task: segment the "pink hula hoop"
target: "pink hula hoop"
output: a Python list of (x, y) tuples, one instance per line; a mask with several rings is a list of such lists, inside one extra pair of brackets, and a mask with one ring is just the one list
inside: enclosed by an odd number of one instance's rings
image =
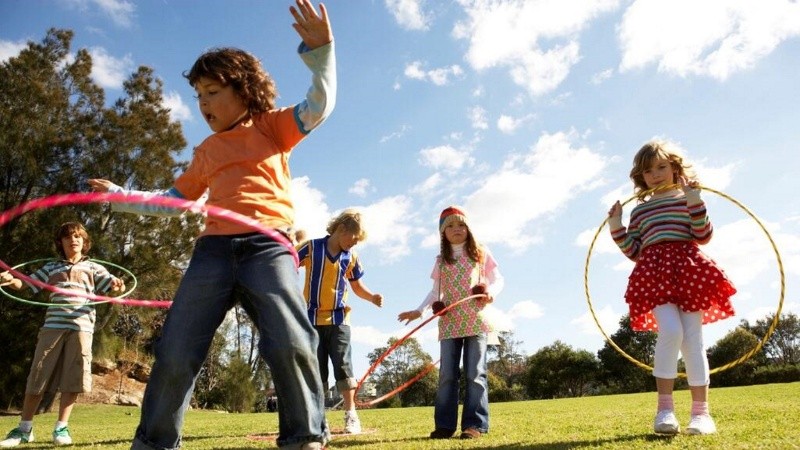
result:
[[(100, 203), (137, 203), (152, 204), (186, 210), (195, 213), (205, 213), (210, 216), (227, 220), (231, 222), (249, 227), (265, 235), (286, 247), (294, 259), (295, 265), (299, 265), (298, 255), (294, 247), (284, 235), (270, 228), (251, 218), (229, 210), (211, 205), (201, 205), (194, 201), (162, 196), (152, 196), (117, 193), (72, 193), (60, 194), (31, 200), (0, 213), (0, 227), (4, 226), (12, 220), (28, 212), (40, 209), (79, 204)], [(92, 300), (120, 304), (128, 306), (140, 306), (169, 308), (173, 301), (130, 299), (123, 299), (93, 294), (81, 294), (80, 296)], [(60, 294), (75, 295), (73, 291), (58, 288), (31, 278), (15, 270), (4, 261), (0, 259), (0, 268), (8, 271), (17, 278), (35, 286)]]

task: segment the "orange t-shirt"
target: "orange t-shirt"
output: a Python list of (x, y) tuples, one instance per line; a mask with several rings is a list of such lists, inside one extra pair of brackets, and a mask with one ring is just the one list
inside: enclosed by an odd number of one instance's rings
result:
[[(267, 111), (237, 125), (233, 129), (211, 135), (195, 148), (193, 157), (186, 171), (176, 179), (174, 186), (183, 197), (190, 200), (197, 200), (208, 190), (207, 204), (227, 209), (254, 219), (269, 228), (285, 228), (293, 226), (294, 211), (289, 192), (291, 177), (288, 162), (291, 151), (306, 135), (302, 133), (295, 118), (293, 106)], [(209, 215), (202, 235), (227, 235), (254, 232), (253, 228)]]

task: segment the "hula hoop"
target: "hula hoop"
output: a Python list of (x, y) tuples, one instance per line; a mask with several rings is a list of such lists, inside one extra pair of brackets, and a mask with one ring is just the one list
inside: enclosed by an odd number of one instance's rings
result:
[[(720, 191), (704, 186), (698, 186), (697, 188), (711, 192), (733, 203), (741, 209), (758, 224), (770, 243), (776, 257), (780, 278), (780, 294), (776, 313), (764, 337), (750, 350), (735, 360), (710, 370), (710, 374), (721, 372), (742, 363), (750, 358), (762, 348), (774, 332), (777, 326), (784, 301), (785, 291), (785, 278), (782, 260), (777, 246), (768, 230), (753, 212), (736, 199)], [(607, 216), (599, 227), (592, 240), (586, 258), (584, 273), (584, 285), (587, 302), (595, 323), (609, 345), (624, 357), (642, 369), (652, 371), (653, 367), (646, 364), (629, 355), (614, 342), (603, 329), (593, 307), (590, 294), (588, 277), (590, 260), (596, 240), (608, 221)], [(637, 196), (633, 196), (620, 205), (624, 206), (638, 197)], [(678, 377), (686, 377), (685, 372), (679, 372)], [(659, 188), (644, 192), (652, 192)]]
[[(286, 237), (276, 230), (268, 228), (254, 219), (223, 208), (211, 205), (201, 205), (194, 201), (162, 196), (116, 193), (71, 193), (61, 194), (31, 200), (0, 213), (0, 227), (4, 226), (13, 219), (33, 210), (70, 205), (96, 203), (129, 203), (150, 204), (184, 210), (196, 213), (203, 213), (251, 228), (269, 237), (284, 246), (293, 258), (296, 267), (300, 265), (296, 250)], [(93, 301), (102, 301), (130, 306), (169, 307), (172, 301), (129, 299), (123, 299), (93, 294), (86, 294), (81, 296)], [(74, 295), (73, 291), (66, 291), (32, 279), (11, 268), (8, 264), (0, 259), (0, 268), (7, 270), (15, 277), (41, 288), (66, 295)]]
[(430, 363), (416, 375), (390, 392), (382, 396), (367, 402), (358, 402), (357, 395), (363, 384), (369, 376), (373, 373), (383, 360), (387, 357), (412, 335), (424, 326), (436, 318), (441, 316), (458, 305), (468, 300), (487, 296), (484, 294), (475, 294), (463, 298), (447, 306), (437, 313), (431, 316), (418, 325), (405, 335), (399, 339), (377, 358), (357, 384), (354, 394), (356, 406), (363, 407), (372, 406), (395, 395), (411, 385), (429, 373), (439, 362), (438, 359), (436, 362)]
[[(89, 306), (108, 303), (108, 300), (88, 302), (81, 304), (58, 304), (33, 301), (16, 296), (5, 290), (3, 286), (0, 286), (0, 293), (14, 300), (27, 304), (44, 306), (73, 307), (79, 308), (85, 306)], [(110, 266), (125, 272), (132, 280), (132, 287), (125, 292), (113, 298), (122, 299), (131, 294), (137, 286), (138, 282), (134, 274), (127, 269), (123, 267), (110, 262), (92, 258), (88, 260), (106, 266)], [(15, 271), (20, 268), (25, 266), (47, 261), (55, 261), (55, 258), (42, 258), (16, 265), (10, 269)], [(74, 293), (70, 296), (83, 298), (84, 294), (74, 295)]]

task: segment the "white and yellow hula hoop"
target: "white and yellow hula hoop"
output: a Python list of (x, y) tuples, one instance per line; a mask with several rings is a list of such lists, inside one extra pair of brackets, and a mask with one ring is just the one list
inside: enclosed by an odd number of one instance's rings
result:
[[(730, 201), (741, 209), (755, 221), (764, 233), (771, 245), (776, 258), (780, 277), (780, 294), (776, 313), (764, 337), (751, 349), (737, 359), (728, 363), (710, 370), (711, 374), (729, 369), (749, 359), (763, 347), (775, 330), (779, 320), (783, 304), (785, 292), (785, 278), (783, 266), (779, 251), (770, 233), (756, 215), (740, 202), (728, 195), (714, 189), (703, 186), (698, 186), (699, 189), (711, 192)], [(596, 240), (608, 221), (607, 217), (598, 228), (590, 244), (586, 258), (584, 273), (584, 287), (588, 306), (595, 323), (607, 342), (612, 347), (624, 357), (636, 365), (646, 370), (653, 371), (652, 367), (629, 355), (614, 342), (603, 329), (598, 319), (592, 304), (589, 287), (589, 270), (591, 257)], [(637, 196), (633, 196), (621, 204), (624, 205), (637, 198)], [(686, 373), (679, 373), (679, 376), (685, 377)]]

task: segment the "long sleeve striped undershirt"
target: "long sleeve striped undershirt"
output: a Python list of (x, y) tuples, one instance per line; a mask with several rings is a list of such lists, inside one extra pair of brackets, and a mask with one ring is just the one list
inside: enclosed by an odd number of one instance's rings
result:
[(635, 261), (643, 248), (652, 244), (669, 241), (695, 241), (699, 244), (704, 244), (710, 241), (713, 233), (713, 228), (707, 214), (704, 202), (689, 206), (684, 196), (651, 200), (636, 206), (631, 213), (630, 222), (627, 230), (623, 227), (611, 231), (612, 238), (626, 256)]

